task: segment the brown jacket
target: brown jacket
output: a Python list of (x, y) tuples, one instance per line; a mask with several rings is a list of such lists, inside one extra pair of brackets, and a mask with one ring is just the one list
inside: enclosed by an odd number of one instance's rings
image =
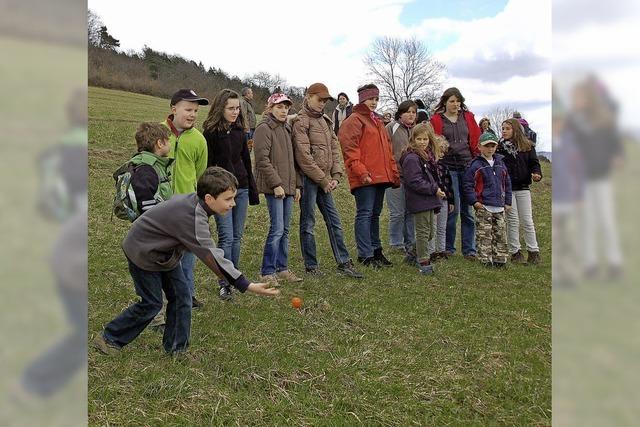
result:
[(333, 130), (333, 124), (327, 115), (312, 110), (305, 104), (292, 123), (292, 135), (294, 147), (295, 158), (301, 173), (307, 176), (322, 188), (328, 185), (331, 179), (339, 180), (343, 173), (343, 169), (340, 159), (340, 151), (337, 138)]
[(282, 186), (286, 195), (294, 196), (296, 188), (301, 187), (301, 178), (296, 170), (291, 135), (291, 130), (288, 124), (279, 122), (270, 115), (265, 115), (263, 121), (257, 125), (254, 135), (255, 178), (258, 192), (266, 194), (274, 194), (274, 188)]
[[(366, 105), (360, 103), (354, 107), (353, 112), (342, 124), (339, 130), (338, 136), (341, 146), (351, 191), (361, 186), (382, 184), (397, 187), (400, 183), (398, 168), (394, 159), (388, 133), (384, 126), (381, 118), (372, 113)], [(365, 185), (365, 177), (370, 177), (372, 182)]]

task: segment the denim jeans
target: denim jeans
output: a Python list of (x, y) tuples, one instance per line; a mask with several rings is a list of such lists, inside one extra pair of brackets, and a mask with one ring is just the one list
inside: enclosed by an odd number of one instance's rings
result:
[(465, 171), (450, 169), (450, 173), (452, 181), (452, 188), (455, 200), (455, 208), (453, 212), (449, 213), (447, 218), (446, 241), (446, 252), (455, 253), (456, 227), (459, 212), (461, 217), (461, 231), (462, 255), (476, 255), (475, 228), (475, 219), (470, 205), (464, 200), (463, 191), (463, 182)]
[(305, 267), (308, 269), (316, 269), (318, 265), (315, 239), (314, 235), (315, 217), (315, 206), (317, 205), (324, 219), (328, 234), (334, 258), (338, 264), (342, 264), (350, 260), (348, 251), (344, 242), (344, 233), (341, 224), (340, 218), (331, 193), (326, 193), (312, 180), (305, 176), (303, 179), (303, 189), (300, 201), (300, 241)]
[(410, 250), (415, 243), (415, 226), (414, 215), (407, 212), (405, 204), (405, 190), (402, 184), (401, 187), (396, 189), (392, 188), (388, 188), (385, 194), (389, 211), (389, 245), (396, 247), (404, 247), (405, 250)]
[(238, 188), (235, 200), (236, 205), (231, 211), (225, 215), (214, 214), (218, 233), (218, 239), (217, 246), (223, 250), (225, 258), (233, 262), (236, 269), (239, 268), (239, 263), (242, 237), (243, 235), (249, 202), (249, 190), (245, 188)]
[(379, 230), (379, 219), (383, 206), (385, 190), (385, 186), (377, 185), (369, 185), (355, 188), (352, 192), (355, 197), (356, 205), (356, 214), (354, 226), (357, 246), (358, 256), (362, 258), (372, 257), (376, 249), (382, 248)]
[(130, 343), (145, 329), (162, 307), (164, 290), (167, 299), (166, 318), (166, 324), (163, 339), (163, 346), (166, 352), (171, 353), (186, 350), (189, 342), (191, 319), (191, 294), (180, 264), (171, 271), (161, 272), (143, 270), (128, 260), (130, 273), (134, 283), (136, 294), (142, 299), (131, 305), (105, 327), (103, 334), (106, 340), (121, 347)]
[(192, 252), (185, 251), (181, 260), (180, 263), (183, 273), (185, 279), (188, 284), (188, 288), (191, 294), (191, 296), (195, 296), (195, 289), (194, 272), (196, 261), (196, 257)]
[(277, 198), (270, 194), (266, 194), (267, 205), (270, 217), (270, 226), (264, 248), (261, 272), (263, 276), (273, 274), (277, 272), (288, 270), (289, 233), (289, 229), (294, 200), (294, 196), (287, 196), (284, 198)]

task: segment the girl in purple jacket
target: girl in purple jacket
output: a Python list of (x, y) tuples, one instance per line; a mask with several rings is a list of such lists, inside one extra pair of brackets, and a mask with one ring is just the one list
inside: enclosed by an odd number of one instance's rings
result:
[(414, 214), (415, 224), (416, 250), (416, 258), (421, 274), (430, 274), (434, 272), (428, 251), (429, 241), (433, 239), (434, 235), (433, 227), (435, 214), (439, 212), (442, 202), (446, 195), (438, 185), (437, 174), (437, 160), (440, 156), (440, 148), (437, 142), (436, 136), (430, 123), (424, 123), (415, 126), (407, 147), (401, 156), (400, 161), (402, 172), (402, 179), (405, 189), (406, 210)]

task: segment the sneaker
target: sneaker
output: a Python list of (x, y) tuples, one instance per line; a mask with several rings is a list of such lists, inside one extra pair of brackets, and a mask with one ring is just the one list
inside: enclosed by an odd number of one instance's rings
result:
[(434, 269), (432, 264), (430, 263), (426, 263), (422, 264), (418, 264), (419, 268), (419, 272), (424, 275), (430, 275), (434, 273)]
[(303, 280), (304, 279), (297, 277), (294, 273), (289, 270), (285, 270), (277, 273), (276, 274), (279, 281), (281, 280), (283, 281), (292, 283), (297, 282), (302, 282)]
[(121, 350), (121, 348), (115, 344), (110, 342), (105, 339), (101, 332), (95, 339), (92, 346), (102, 353), (106, 355), (113, 355), (119, 353)]
[(276, 287), (280, 286), (280, 284), (276, 275), (277, 274), (272, 274), (268, 275), (263, 275), (259, 276), (259, 281), (265, 283), (269, 284), (272, 287)]
[(407, 255), (406, 255), (403, 261), (406, 264), (413, 267), (418, 264), (417, 259), (415, 255), (409, 255), (411, 254)]
[(538, 251), (532, 252), (533, 251), (528, 251), (528, 255), (527, 262), (528, 265), (535, 265), (539, 264), (540, 260), (539, 253)]
[(378, 260), (376, 258), (372, 257), (358, 257), (358, 262), (359, 262), (365, 266), (375, 269), (379, 269), (383, 267), (382, 266)]
[(374, 259), (376, 259), (382, 267), (390, 267), (394, 264), (390, 261), (385, 257), (383, 253), (382, 248), (379, 248), (374, 250)]
[(511, 262), (514, 263), (518, 264), (525, 263), (525, 259), (521, 251), (519, 249), (518, 251), (512, 254), (511, 257)]
[(310, 268), (306, 267), (305, 269), (305, 273), (309, 275), (320, 277), (326, 276), (325, 275), (325, 273), (323, 272), (317, 267)]
[(196, 309), (201, 307), (203, 306), (202, 302), (200, 302), (194, 295), (192, 298), (192, 309)]
[(220, 286), (219, 291), (219, 298), (224, 301), (229, 301), (233, 300), (233, 291), (231, 287), (232, 286), (226, 285), (224, 286)]
[(351, 260), (350, 260), (346, 262), (337, 266), (337, 269), (338, 273), (344, 276), (352, 278), (356, 278), (359, 279), (365, 277), (361, 273), (356, 270)]

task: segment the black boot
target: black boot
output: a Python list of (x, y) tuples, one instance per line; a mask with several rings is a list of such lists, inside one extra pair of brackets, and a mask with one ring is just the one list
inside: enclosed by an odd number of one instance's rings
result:
[(384, 255), (382, 251), (382, 247), (374, 250), (374, 259), (375, 259), (379, 262), (381, 266), (386, 267), (390, 267), (393, 265), (392, 262), (387, 259)]

